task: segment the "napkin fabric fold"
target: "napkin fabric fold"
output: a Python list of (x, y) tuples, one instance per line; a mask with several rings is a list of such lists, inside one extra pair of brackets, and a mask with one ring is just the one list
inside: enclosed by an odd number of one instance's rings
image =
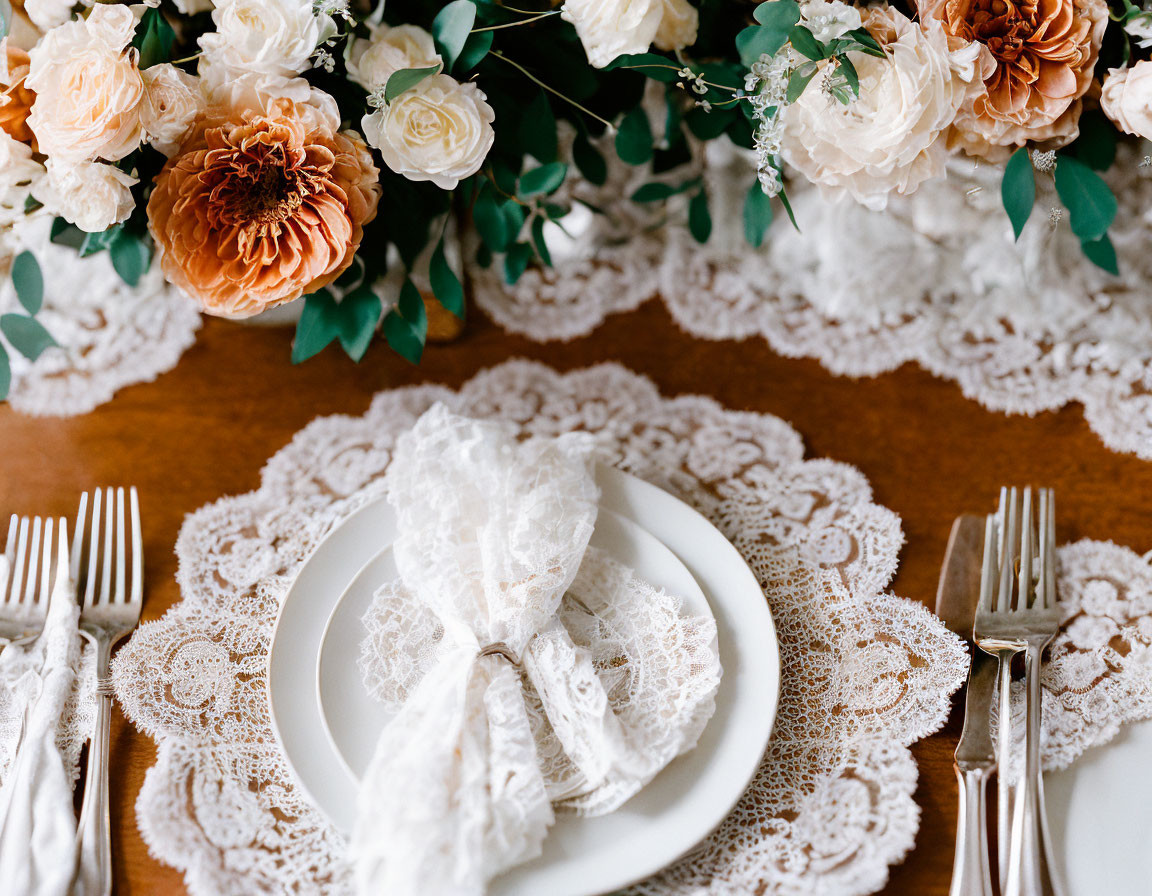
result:
[[(593, 441), (581, 434), (518, 441), (511, 425), (468, 420), (437, 404), (399, 439), (387, 476), (388, 496), (397, 513), (398, 535), (393, 547), (399, 579), (381, 589), (371, 612), (385, 615), (393, 639), (374, 640), (396, 675), (397, 714), (382, 733), (362, 783), (351, 853), (360, 894), (474, 896), (484, 893), (492, 877), (539, 854), (557, 805), (592, 814), (616, 808), (677, 754), (694, 745), (711, 712), (720, 673), (712, 621), (681, 618), (679, 601), (638, 580), (633, 573), (587, 545), (597, 518), (598, 489), (593, 476)], [(655, 662), (650, 684), (627, 659), (630, 637), (636, 659), (647, 649), (690, 662), (681, 676)], [(659, 686), (672, 690), (661, 702)]]

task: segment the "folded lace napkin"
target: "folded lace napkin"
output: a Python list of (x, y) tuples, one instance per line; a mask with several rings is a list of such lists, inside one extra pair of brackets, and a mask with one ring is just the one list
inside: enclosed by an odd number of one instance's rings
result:
[(682, 616), (680, 599), (657, 590), (588, 543), (596, 521), (599, 493), (592, 474), (592, 439), (578, 434), (518, 442), (512, 426), (463, 418), (437, 404), (399, 439), (385, 482), (399, 522), (393, 550), (399, 578), (380, 589), (365, 620), (368, 631), (361, 660), (367, 683), (377, 697), (395, 705), (396, 714), (381, 735), (362, 782), (351, 852), (360, 894), (459, 896), (484, 893), (490, 878), (539, 854), (556, 806), (587, 814), (611, 812), (649, 781), (671, 759), (694, 746), (712, 713), (720, 674), (713, 619)]

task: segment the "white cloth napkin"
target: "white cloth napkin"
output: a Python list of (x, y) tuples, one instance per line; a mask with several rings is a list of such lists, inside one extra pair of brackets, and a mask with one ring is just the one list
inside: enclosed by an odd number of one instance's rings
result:
[[(611, 811), (640, 788), (674, 756), (694, 746), (713, 709), (720, 672), (712, 619), (684, 619), (666, 609), (680, 606), (587, 545), (596, 521), (599, 493), (592, 474), (592, 439), (578, 434), (517, 442), (512, 426), (460, 418), (437, 404), (399, 439), (387, 476), (388, 498), (397, 511), (399, 533), (393, 547), (400, 579), (383, 588), (372, 611), (387, 614), (396, 638), (372, 641), (401, 655), (389, 658), (400, 678), (416, 683), (403, 690), (397, 715), (382, 733), (363, 781), (350, 851), (360, 894), (467, 896), (484, 893), (490, 878), (539, 854), (557, 802), (589, 813)], [(651, 597), (652, 614), (672, 643), (693, 645), (690, 668), (652, 676), (653, 681), (678, 682), (672, 694), (629, 702), (645, 685), (635, 666), (628, 665), (627, 633), (652, 630), (626, 617), (644, 616)], [(608, 632), (616, 608), (620, 624)]]
[(77, 627), (79, 608), (65, 575), (57, 576), (57, 593), (53, 594), (44, 631), (34, 643), (24, 646), (9, 646), (0, 651), (0, 879), (2, 892), (31, 896), (66, 896), (71, 882), (76, 829), (72, 795), (80, 740), (77, 735), (78, 672), (82, 651)]

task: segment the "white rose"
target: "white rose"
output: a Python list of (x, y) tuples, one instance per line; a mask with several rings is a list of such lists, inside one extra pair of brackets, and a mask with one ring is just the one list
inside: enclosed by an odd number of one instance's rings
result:
[(14, 139), (4, 131), (0, 129), (0, 228), (13, 224), (25, 217), (25, 202), (44, 174), (44, 166), (34, 160), (31, 148), (26, 144)]
[(432, 35), (420, 27), (412, 25), (402, 25), (391, 27), (384, 25), (376, 25), (371, 27), (371, 36), (366, 39), (359, 38), (350, 42), (346, 58), (346, 65), (349, 78), (369, 92), (385, 87), (390, 76), (398, 70), (413, 68), (424, 68), (436, 65), (443, 66), (443, 60), (436, 51)]
[(134, 200), (129, 188), (139, 181), (112, 165), (96, 162), (63, 163), (49, 158), (47, 165), (47, 175), (32, 194), (52, 212), (61, 216), (85, 232), (98, 233), (128, 218), (134, 209)]
[(1152, 61), (1139, 61), (1129, 69), (1110, 69), (1103, 82), (1100, 104), (1103, 113), (1124, 132), (1152, 140)]
[(782, 110), (782, 149), (785, 160), (813, 182), (834, 192), (845, 191), (869, 208), (884, 209), (890, 193), (911, 194), (923, 181), (942, 175), (948, 154), (942, 136), (967, 98), (983, 91), (981, 44), (971, 43), (950, 51), (948, 38), (938, 20), (915, 24), (893, 7), (874, 7), (865, 11), (864, 25), (887, 49), (883, 59), (858, 53), (850, 54), (860, 78), (860, 94), (845, 106), (819, 89), (830, 62), (826, 63), (797, 101)]
[(1137, 46), (1147, 49), (1152, 46), (1152, 12), (1145, 12), (1137, 15), (1125, 22), (1123, 26), (1125, 32), (1132, 37), (1137, 38)]
[(654, 39), (655, 47), (667, 51), (677, 51), (691, 46), (697, 39), (699, 16), (697, 9), (687, 0), (663, 0), (663, 10), (660, 24)]
[(51, 157), (71, 161), (102, 159), (116, 162), (137, 148), (141, 140), (140, 103), (145, 89), (137, 67), (137, 52), (129, 47), (136, 24), (135, 14), (126, 6), (97, 4), (86, 19), (71, 21), (49, 31), (30, 52), (30, 70), (25, 84), (37, 95), (28, 121), (42, 152)]
[(249, 112), (264, 116), (283, 117), (283, 110), (274, 108), (278, 100), (289, 100), (295, 108), (294, 116), (304, 129), (321, 128), (336, 132), (340, 130), (341, 117), (336, 100), (301, 77), (290, 78), (249, 72), (236, 76), (218, 67), (209, 67), (201, 78), (201, 88), (208, 101), (207, 116), (222, 114), (225, 118), (237, 119)]
[(621, 55), (642, 53), (648, 50), (656, 36), (665, 13), (665, 0), (565, 0), (560, 17), (574, 25), (591, 65), (600, 69)]
[(145, 95), (141, 107), (141, 121), (146, 140), (167, 157), (173, 155), (182, 139), (203, 112), (206, 102), (199, 85), (199, 79), (166, 62), (151, 67), (141, 72), (145, 88)]
[(204, 34), (199, 40), (205, 64), (221, 65), (234, 70), (286, 75), (298, 74), (308, 67), (310, 59), (317, 47), (336, 32), (335, 22), (328, 15), (315, 13), (310, 0), (220, 0), (211, 14), (217, 31)]
[(43, 33), (67, 22), (71, 19), (73, 9), (76, 4), (76, 0), (25, 0), (24, 7), (24, 12), (34, 25)]
[(176, 8), (184, 15), (192, 15), (213, 9), (214, 5), (213, 0), (174, 0)]
[(428, 77), (361, 120), (367, 142), (380, 150), (384, 162), (391, 170), (415, 181), (430, 181), (442, 189), (453, 190), (460, 181), (479, 170), (494, 141), (494, 112), (488, 104), (484, 93), (473, 83), (461, 84), (449, 76), (441, 74)]
[(863, 27), (860, 10), (856, 7), (837, 0), (810, 0), (801, 6), (801, 21), (814, 35), (820, 41), (826, 43), (842, 36), (847, 32)]

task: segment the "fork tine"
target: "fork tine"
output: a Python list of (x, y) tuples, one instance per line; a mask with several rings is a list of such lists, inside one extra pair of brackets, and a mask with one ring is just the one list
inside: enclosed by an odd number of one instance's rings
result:
[(137, 488), (133, 486), (130, 490), (130, 497), (132, 540), (132, 582), (130, 590), (130, 603), (135, 604), (142, 603), (143, 567), (141, 523)]
[(12, 566), (12, 573), (11, 586), (6, 597), (6, 603), (14, 603), (20, 601), (20, 594), (23, 583), (24, 568), (27, 556), (27, 540), (30, 521), (26, 516), (20, 519), (20, 524), (16, 550)]
[(22, 604), (31, 605), (36, 595), (37, 577), (39, 566), (39, 560), (42, 524), (42, 519), (38, 516), (33, 519), (32, 526), (32, 539), (28, 559), (28, 565)]
[(95, 600), (97, 564), (100, 553), (99, 548), (99, 541), (101, 525), (102, 493), (100, 489), (95, 489), (93, 493), (91, 526), (89, 534), (88, 559), (88, 568), (83, 607), (91, 607)]
[(125, 526), (125, 496), (123, 487), (118, 487), (116, 494), (116, 569), (114, 602), (119, 603), (124, 603), (126, 596), (126, 549)]
[(48, 517), (44, 521), (43, 536), (43, 545), (39, 588), (35, 595), (37, 605), (46, 607), (50, 594), (51, 579), (53, 571), (53, 552), (54, 518)]
[(19, 517), (15, 514), (11, 515), (8, 535), (5, 545), (4, 558), (4, 565), (0, 572), (0, 601), (7, 601), (9, 579), (14, 573), (14, 566), (19, 524)]
[(1020, 532), (1020, 566), (1018, 574), (1018, 585), (1016, 609), (1021, 610), (1029, 609), (1030, 597), (1033, 593), (1033, 502), (1032, 489), (1029, 485), (1023, 489), (1023, 507)]
[(80, 570), (83, 542), (88, 504), (88, 493), (84, 492), (81, 496), (74, 530), (70, 556), (69, 573), (72, 582), (78, 584), (80, 580)]
[(115, 519), (113, 501), (113, 490), (109, 487), (105, 493), (105, 516), (101, 587), (97, 597), (97, 603), (104, 603), (111, 599), (112, 574), (113, 526)]
[(1046, 557), (1044, 566), (1045, 574), (1045, 588), (1043, 596), (1046, 608), (1055, 609), (1058, 601), (1056, 586), (1056, 564), (1054, 494), (1053, 489), (1047, 489), (1046, 515), (1043, 520), (1043, 542), (1046, 547)]
[(986, 516), (984, 548), (978, 608), (983, 611), (988, 611), (992, 609), (994, 585), (994, 579), (996, 571), (994, 550), (996, 550), (995, 533), (995, 516), (990, 514)]
[(48, 595), (50, 610), (52, 598), (60, 591), (65, 589), (73, 590), (75, 579), (70, 576), (71, 569), (68, 540), (67, 522), (65, 517), (59, 517), (57, 526), (56, 557), (54, 575)]
[(1007, 612), (1013, 609), (1013, 595), (1012, 580), (1016, 557), (1016, 552), (1019, 538), (1017, 513), (1018, 497), (1016, 488), (1012, 487), (1006, 491), (1006, 500), (1003, 506), (1000, 561), (1000, 583), (997, 604), (997, 612)]

